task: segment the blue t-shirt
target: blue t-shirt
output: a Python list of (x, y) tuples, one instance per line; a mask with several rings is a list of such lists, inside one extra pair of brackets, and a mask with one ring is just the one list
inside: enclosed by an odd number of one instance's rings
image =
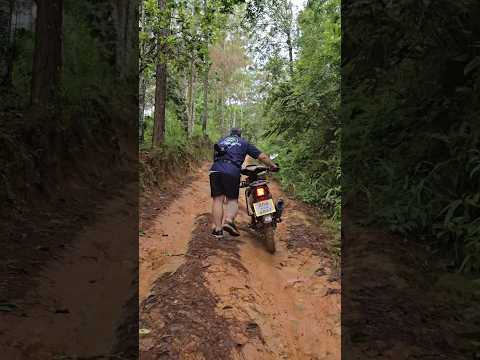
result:
[[(247, 155), (249, 155), (256, 160), (261, 153), (261, 151), (244, 139), (238, 136), (231, 135), (221, 139), (218, 143), (228, 149), (225, 155), (224, 155), (219, 159), (215, 159), (210, 171), (216, 171), (228, 174), (233, 176), (240, 177), (240, 173), (241, 167)], [(226, 160), (228, 161), (221, 161)]]

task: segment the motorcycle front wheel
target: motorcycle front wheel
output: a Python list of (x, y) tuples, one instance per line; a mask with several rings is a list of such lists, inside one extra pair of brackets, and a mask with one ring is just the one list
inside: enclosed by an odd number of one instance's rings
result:
[(268, 252), (272, 254), (274, 254), (276, 250), (275, 243), (275, 232), (273, 226), (269, 225), (265, 225), (263, 228), (263, 235), (266, 247)]

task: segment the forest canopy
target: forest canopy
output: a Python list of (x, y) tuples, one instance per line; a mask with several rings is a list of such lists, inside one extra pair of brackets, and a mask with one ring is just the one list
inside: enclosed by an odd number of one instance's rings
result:
[(322, 208), (338, 221), (340, 216), (340, 124), (338, 114), (340, 95), (340, 2), (332, 0), (323, 1), (317, 0), (309, 1), (305, 6), (286, 0), (273, 0), (231, 3), (217, 0), (158, 1), (145, 0), (141, 6), (140, 123), (140, 142), (143, 149), (155, 148), (167, 152), (182, 152), (201, 138), (215, 141), (227, 132), (230, 127), (242, 127), (245, 136), (266, 152), (280, 153), (279, 161), (282, 168), (279, 178), (283, 185), (305, 201)]

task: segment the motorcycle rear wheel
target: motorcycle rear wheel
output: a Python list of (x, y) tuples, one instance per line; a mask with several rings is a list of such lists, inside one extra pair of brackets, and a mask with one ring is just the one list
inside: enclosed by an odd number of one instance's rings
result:
[(267, 225), (263, 227), (263, 235), (266, 247), (268, 251), (272, 254), (274, 254), (276, 250), (275, 241), (275, 232), (273, 226)]

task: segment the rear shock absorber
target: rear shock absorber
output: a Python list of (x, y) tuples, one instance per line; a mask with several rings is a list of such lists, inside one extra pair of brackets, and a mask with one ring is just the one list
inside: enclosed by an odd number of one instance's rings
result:
[(281, 222), (281, 219), (285, 204), (283, 199), (279, 199), (276, 204), (276, 217), (278, 222)]

